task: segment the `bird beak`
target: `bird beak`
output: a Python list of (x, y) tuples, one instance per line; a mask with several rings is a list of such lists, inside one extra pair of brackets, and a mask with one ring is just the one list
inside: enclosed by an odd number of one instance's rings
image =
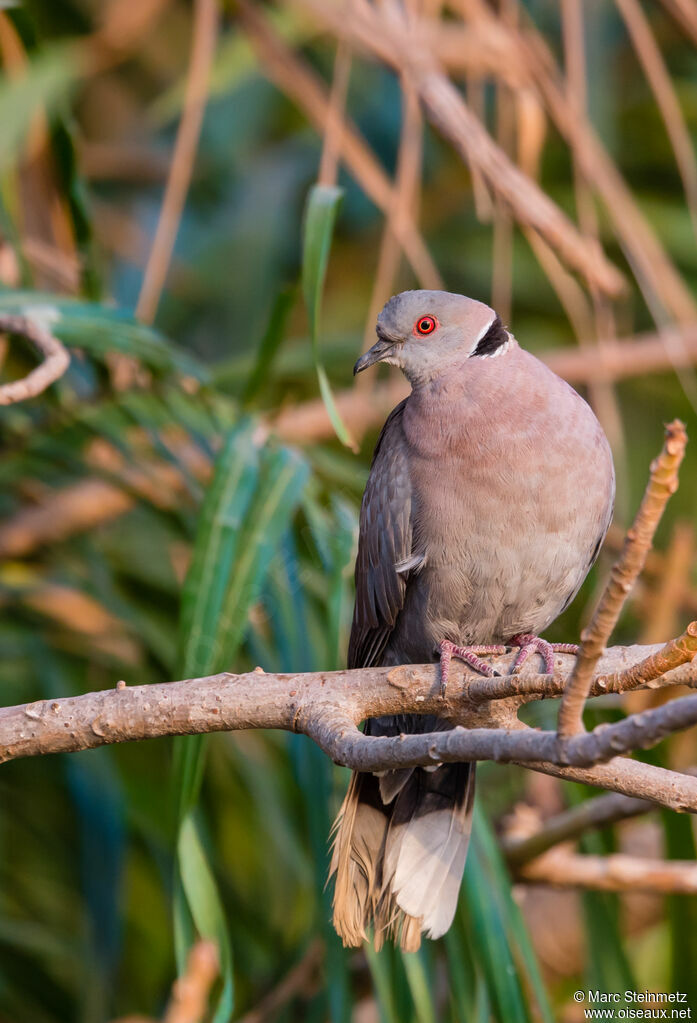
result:
[(365, 353), (357, 360), (353, 370), (354, 375), (355, 375), (378, 362), (382, 361), (393, 348), (397, 342), (397, 339), (378, 328), (378, 341)]

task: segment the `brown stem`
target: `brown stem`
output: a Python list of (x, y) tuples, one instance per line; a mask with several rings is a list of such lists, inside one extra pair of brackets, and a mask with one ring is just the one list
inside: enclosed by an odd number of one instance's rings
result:
[(36, 396), (42, 392), (65, 373), (70, 361), (67, 351), (58, 339), (27, 317), (0, 313), (0, 333), (8, 333), (20, 336), (30, 341), (43, 357), (41, 364), (22, 379), (0, 385), (0, 406), (20, 402)]
[(691, 861), (667, 861), (617, 854), (602, 856), (576, 854), (563, 849), (555, 849), (524, 865), (517, 872), (518, 879), (531, 883), (614, 892), (642, 892), (668, 894), (697, 894), (697, 864)]
[(544, 821), (539, 830), (527, 835), (504, 835), (501, 841), (502, 850), (509, 864), (517, 868), (538, 857), (560, 843), (575, 839), (590, 830), (596, 830), (625, 819), (640, 815), (655, 808), (655, 804), (650, 801), (613, 792), (584, 802)]
[(218, 6), (216, 0), (195, 0), (192, 47), (183, 111), (176, 138), (170, 171), (153, 243), (147, 264), (136, 309), (138, 318), (149, 324), (154, 319), (165, 282), (193, 170), (207, 96), (209, 74), (215, 50), (218, 28)]
[(613, 630), (626, 599), (642, 568), (667, 501), (678, 485), (678, 470), (684, 454), (687, 438), (684, 425), (676, 420), (666, 426), (666, 437), (662, 451), (652, 464), (649, 480), (645, 494), (632, 526), (628, 532), (619, 558), (613, 567), (610, 578), (589, 625), (582, 634), (582, 640), (576, 664), (561, 703), (558, 724), (560, 739), (565, 740), (583, 729), (583, 709), (590, 689), (594, 669)]

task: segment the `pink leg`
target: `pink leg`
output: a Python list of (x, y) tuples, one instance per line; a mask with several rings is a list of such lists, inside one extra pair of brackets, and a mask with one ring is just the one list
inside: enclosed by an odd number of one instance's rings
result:
[(463, 647), (454, 644), (447, 640), (443, 640), (440, 644), (441, 688), (441, 696), (445, 696), (447, 685), (450, 663), (453, 656), (457, 657), (483, 675), (490, 677), (500, 674), (477, 655), (496, 654), (504, 654), (506, 650), (505, 646), (493, 645), (483, 645)]
[(546, 674), (552, 674), (554, 670), (554, 653), (578, 654), (579, 647), (574, 644), (553, 644), (532, 634), (516, 634), (510, 641), (510, 645), (521, 647), (513, 666), (512, 672), (517, 673), (531, 654), (537, 652), (543, 657)]

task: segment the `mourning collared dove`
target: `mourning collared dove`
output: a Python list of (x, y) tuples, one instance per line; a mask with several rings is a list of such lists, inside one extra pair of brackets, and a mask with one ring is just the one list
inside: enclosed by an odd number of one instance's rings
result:
[[(537, 637), (571, 602), (596, 558), (612, 516), (615, 475), (608, 441), (588, 404), (564, 381), (519, 345), (492, 309), (479, 301), (439, 291), (411, 291), (392, 297), (378, 317), (376, 344), (356, 362), (354, 373), (381, 361), (400, 367), (413, 387), (410, 394), (388, 417), (377, 445), (361, 508), (355, 606), (348, 656), (349, 668), (431, 662), (440, 658), (443, 683), (451, 656), (461, 657), (477, 670), (492, 674), (480, 655), (519, 645), (518, 665), (536, 650), (550, 671), (556, 647)], [(372, 923), (376, 947), (390, 936), (406, 950), (418, 949), (422, 933), (436, 939), (452, 924), (465, 863), (474, 793), (474, 764), (446, 765), (353, 776), (335, 826), (331, 873), (335, 875), (334, 924), (345, 945), (360, 945)], [(430, 731), (452, 727), (434, 717), (371, 718), (365, 730), (372, 735)]]

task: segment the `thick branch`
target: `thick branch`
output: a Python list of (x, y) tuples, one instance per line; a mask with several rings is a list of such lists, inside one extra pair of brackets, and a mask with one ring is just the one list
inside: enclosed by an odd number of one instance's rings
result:
[[(438, 665), (409, 665), (400, 667), (289, 675), (267, 675), (260, 670), (242, 675), (223, 674), (187, 681), (130, 687), (120, 683), (115, 690), (0, 709), (0, 760), (92, 748), (105, 744), (165, 736), (253, 728), (276, 728), (304, 732), (337, 762), (361, 771), (374, 771), (449, 761), (491, 760), (513, 762), (652, 800), (676, 809), (697, 811), (697, 779), (618, 758), (616, 754), (653, 745), (666, 735), (697, 722), (697, 694), (576, 736), (560, 748), (556, 733), (529, 729), (518, 720), (517, 712), (526, 697), (509, 696), (496, 700), (471, 699), (468, 691), (483, 682), (480, 677), (454, 671), (445, 699), (440, 694)], [(356, 726), (368, 716), (411, 714), (436, 714), (456, 725), (451, 731), (390, 737), (366, 737)], [(598, 665), (604, 675), (612, 675), (657, 653), (662, 647), (634, 647), (609, 650)], [(572, 656), (559, 656), (560, 685), (571, 670)], [(491, 660), (501, 672), (511, 670), (511, 653)], [(558, 680), (537, 675), (541, 690)]]

